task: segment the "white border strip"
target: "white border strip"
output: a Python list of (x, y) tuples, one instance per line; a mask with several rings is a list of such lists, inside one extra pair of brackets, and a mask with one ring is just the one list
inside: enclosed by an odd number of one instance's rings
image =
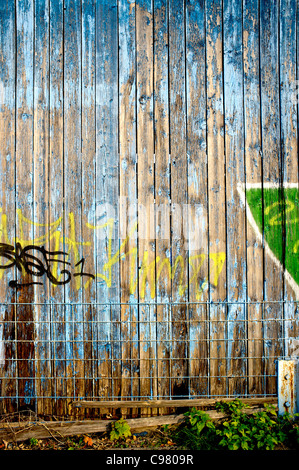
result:
[[(279, 188), (282, 186), (278, 183), (248, 183), (250, 184), (239, 183), (237, 186), (238, 193), (243, 204), (246, 209), (247, 219), (254, 230), (256, 234), (258, 241), (265, 247), (265, 251), (279, 269), (280, 269), (284, 272), (284, 276), (286, 280), (294, 292), (295, 294), (296, 300), (299, 299), (299, 287), (290, 274), (287, 270), (283, 270), (283, 266), (279, 260), (274, 254), (267, 242), (264, 240), (259, 228), (255, 221), (250, 208), (247, 202), (245, 193), (246, 189), (256, 189), (263, 188), (268, 189), (275, 188)], [(299, 183), (284, 183), (282, 188), (290, 189), (295, 188), (299, 189)]]

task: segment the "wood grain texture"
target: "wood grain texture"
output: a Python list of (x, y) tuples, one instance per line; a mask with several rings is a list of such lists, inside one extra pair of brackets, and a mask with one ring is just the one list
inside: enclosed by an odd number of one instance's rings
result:
[[(2, 59), (1, 76), (0, 151), (0, 169), (1, 173), (0, 196), (1, 200), (0, 219), (0, 243), (9, 243), (14, 240), (16, 223), (15, 202), (15, 105), (15, 30), (15, 7), (14, 2), (1, 2), (0, 11), (0, 55)], [(15, 318), (15, 307), (4, 303), (13, 301), (13, 290), (0, 288), (0, 295), (1, 308), (0, 318), (2, 323), (0, 327), (1, 349), (1, 387), (1, 395), (8, 398), (1, 400), (1, 413), (12, 412), (16, 405), (17, 386), (16, 375), (16, 344), (12, 342), (15, 338), (14, 322)], [(13, 269), (9, 272), (0, 271), (1, 283), (8, 283), (15, 278), (15, 273)]]
[[(49, 214), (49, 140), (49, 2), (46, 0), (35, 4), (34, 16), (35, 20), (35, 37), (34, 49), (35, 53), (34, 64), (34, 151), (34, 172), (33, 238), (38, 246), (40, 240), (40, 245), (49, 246), (49, 238), (47, 229), (50, 221)], [(51, 318), (49, 306), (44, 304), (48, 304), (50, 299), (50, 284), (47, 278), (43, 282), (43, 290), (40, 289), (40, 285), (34, 285), (34, 299), (36, 303), (34, 310), (34, 316), (36, 323), (36, 335), (40, 340), (37, 345), (35, 356), (37, 360), (36, 366), (36, 395), (41, 397), (45, 396), (52, 397), (51, 369), (51, 343), (50, 332)], [(45, 400), (37, 399), (37, 410), (46, 414), (52, 414), (52, 403), (51, 399)]]
[[(279, 18), (279, 60), (280, 82), (281, 86), (280, 91), (281, 125), (281, 144), (282, 174), (283, 184), (288, 183), (298, 183), (298, 103), (296, 99), (298, 95), (293, 92), (296, 90), (296, 77), (297, 77), (295, 57), (296, 57), (296, 38), (298, 26), (296, 19), (296, 6), (298, 10), (298, 3), (293, 1), (282, 1)], [(297, 309), (293, 302), (297, 298), (286, 283), (284, 284), (284, 299), (292, 303), (286, 303), (284, 310), (284, 330), (285, 344), (283, 345), (284, 353), (288, 358), (293, 352), (291, 346), (290, 338), (298, 338), (298, 322), (294, 320), (297, 314)], [(293, 243), (296, 243), (299, 234), (298, 229), (298, 224), (294, 222), (294, 215), (286, 209), (284, 216), (284, 226), (285, 248), (286, 256), (293, 251)], [(284, 192), (283, 199), (287, 200), (287, 192)]]
[[(81, 150), (81, 93), (82, 89), (81, 56), (81, 11), (80, 4), (74, 0), (66, 0), (64, 4), (64, 73), (63, 77), (64, 95), (64, 160), (63, 164), (64, 188), (64, 241), (63, 245), (69, 269), (72, 271), (83, 256), (81, 217), (82, 205), (82, 186), (81, 173), (82, 169)], [(83, 336), (83, 324), (82, 289), (78, 289), (82, 281), (79, 277), (65, 287), (65, 303), (66, 377), (66, 389), (67, 397), (84, 395), (84, 359)]]
[[(97, 2), (96, 19), (96, 158), (96, 217), (97, 225), (104, 225), (113, 220), (113, 235), (109, 230), (109, 224), (97, 234), (96, 247), (97, 258), (96, 273), (102, 272), (105, 257), (104, 253), (117, 253), (119, 246), (118, 223), (119, 168), (118, 159), (118, 91), (116, 78), (118, 73), (118, 42), (117, 1), (104, 1)], [(120, 371), (119, 364), (113, 370), (112, 356), (113, 351), (119, 357), (120, 353), (117, 341), (113, 344), (114, 350), (112, 351), (112, 335), (118, 336), (114, 324), (121, 319), (119, 309), (115, 308), (111, 311), (109, 305), (97, 307), (96, 318), (102, 321), (98, 326), (98, 342), (97, 357), (99, 361), (97, 373), (100, 379), (98, 394), (103, 397), (120, 394), (120, 385), (119, 381)], [(119, 303), (119, 266), (116, 262), (109, 273), (108, 282), (103, 282), (100, 278), (97, 284), (97, 303)], [(110, 318), (113, 311), (114, 318)]]
[(238, 184), (245, 182), (244, 139), (243, 80), (243, 24), (242, 12), (237, 1), (225, 1), (223, 7), (224, 75), (224, 88), (225, 104), (224, 108), (225, 122), (226, 206), (227, 246), (227, 299), (229, 303), (227, 313), (228, 324), (227, 333), (227, 354), (228, 358), (227, 369), (227, 374), (229, 378), (228, 389), (228, 394), (244, 394), (246, 390), (246, 360), (242, 358), (246, 357), (246, 326), (244, 321), (246, 317), (246, 308), (244, 304), (246, 300), (246, 241), (244, 236), (245, 228), (245, 209), (240, 203), (238, 191)]
[[(138, 168), (137, 181), (138, 203), (138, 291), (140, 304), (139, 309), (139, 334), (140, 382), (140, 390), (146, 390), (149, 396), (157, 396), (156, 361), (156, 327), (155, 323), (156, 315), (156, 307), (151, 305), (151, 298), (150, 285), (148, 281), (147, 270), (148, 265), (155, 267), (155, 261), (156, 253), (155, 240), (151, 232), (155, 226), (154, 213), (154, 151), (153, 76), (153, 13), (151, 0), (142, 0), (136, 7), (136, 55), (137, 105), (136, 109), (137, 115), (137, 158)], [(147, 415), (147, 409), (142, 414)], [(148, 303), (143, 305), (143, 301)]]
[[(276, 395), (275, 359), (291, 355), (298, 337), (297, 306), (298, 206), (298, 106), (296, 90), (298, 75), (298, 6), (296, 1), (220, 0), (21, 0), (10, 2), (3, 0), (0, 5), (0, 368), (1, 411), (7, 412), (28, 407), (46, 415), (85, 417), (109, 415), (110, 407), (69, 409), (70, 400), (130, 401), (129, 407), (121, 406), (124, 417), (169, 413), (173, 408), (167, 400), (161, 408), (131, 407), (132, 400)], [(258, 214), (250, 203), (250, 195), (259, 193)], [(290, 206), (290, 183), (295, 203)]]
[[(206, 6), (206, 44), (207, 78), (207, 137), (208, 171), (209, 215), (209, 247), (210, 253), (222, 252), (226, 258), (226, 223), (225, 206), (226, 202), (225, 193), (225, 158), (224, 125), (223, 80), (223, 49), (222, 26), (222, 3), (217, 1), (207, 1)], [(227, 261), (225, 257), (225, 264), (218, 285), (214, 287), (212, 279), (210, 275), (210, 300), (218, 303), (210, 306), (210, 325), (210, 349), (209, 353), (210, 361), (210, 394), (215, 395), (227, 393), (226, 372), (226, 357), (227, 353), (225, 340), (227, 333), (226, 329), (227, 325), (225, 321), (227, 313), (225, 304), (220, 304), (227, 299), (226, 268)]]
[(138, 357), (139, 353), (138, 334), (138, 310), (135, 293), (136, 280), (138, 276), (137, 255), (137, 165), (136, 147), (137, 145), (136, 128), (136, 79), (136, 5), (134, 1), (129, 2), (122, 0), (119, 3), (119, 132), (120, 186), (120, 252), (121, 257), (120, 262), (121, 310), (121, 336), (123, 340), (121, 344), (121, 397), (127, 398), (131, 396), (138, 396), (140, 392), (139, 385), (139, 364)]
[[(190, 0), (186, 4), (186, 61), (187, 123), (188, 199), (188, 248), (189, 252), (188, 273), (189, 284), (188, 289), (188, 298), (190, 302), (208, 302), (208, 294), (209, 250), (208, 241), (208, 172), (207, 149), (206, 120), (206, 57), (205, 30), (205, 10), (204, 3)], [(189, 310), (189, 354), (190, 360), (189, 370), (190, 380), (189, 395), (209, 394), (208, 363), (209, 348), (208, 341), (208, 309), (206, 304), (191, 304)]]
[[(49, 98), (50, 102), (49, 109), (49, 223), (53, 223), (55, 228), (49, 242), (49, 250), (53, 252), (63, 250), (63, 234), (64, 224), (63, 220), (64, 206), (64, 170), (63, 166), (64, 158), (64, 86), (63, 82), (64, 68), (64, 39), (63, 35), (64, 27), (64, 17), (63, 0), (50, 2), (50, 21), (49, 44), (50, 48), (49, 61)], [(66, 395), (66, 359), (65, 329), (64, 286), (51, 284), (51, 301), (50, 305), (52, 325), (52, 333), (53, 383), (53, 415), (66, 415), (66, 403), (62, 397)], [(54, 269), (59, 277), (61, 265), (59, 263), (55, 263)]]
[[(259, 7), (258, 2), (249, 0), (244, 3), (243, 16), (243, 34), (244, 88), (244, 123), (246, 184), (262, 184), (261, 124), (260, 93), (260, 82), (259, 77), (260, 69), (259, 38)], [(246, 221), (247, 257), (247, 294), (248, 306), (247, 310), (248, 326), (248, 390), (250, 394), (260, 394), (263, 389), (263, 372), (264, 368), (263, 357), (263, 325), (262, 321), (263, 309), (263, 271), (264, 255), (262, 243), (257, 243), (256, 235), (248, 221)]]
[[(165, 259), (169, 259), (171, 251), (170, 229), (171, 219), (170, 209), (171, 205), (170, 166), (169, 156), (170, 152), (169, 131), (169, 86), (168, 75), (169, 71), (168, 54), (168, 5), (166, 0), (154, 2), (154, 98), (155, 162), (155, 223), (156, 245), (156, 271), (155, 294), (158, 305), (156, 314), (157, 326), (157, 372), (158, 376), (157, 395), (161, 397), (168, 396), (170, 391), (170, 337), (171, 331), (169, 321), (170, 317), (171, 283), (166, 269), (159, 268)], [(160, 414), (167, 413), (168, 409), (162, 409)]]
[[(32, 221), (34, 217), (34, 169), (33, 162), (34, 140), (34, 12), (32, 2), (20, 1), (16, 3), (16, 128), (16, 171), (15, 182), (17, 219), (16, 224), (16, 238), (23, 244), (34, 237), (32, 224), (28, 224), (24, 231), (20, 231), (20, 214)], [(32, 285), (25, 284), (32, 282), (32, 274), (26, 273), (20, 282), (26, 285), (21, 290), (15, 289), (15, 299), (18, 303), (16, 310), (16, 316), (18, 320), (16, 333), (17, 345), (17, 366), (19, 407), (32, 407), (34, 404), (35, 384), (34, 380), (35, 374), (34, 360), (35, 354), (35, 327), (33, 322), (34, 318), (34, 290)], [(19, 281), (20, 273), (16, 274)]]
[[(260, 49), (261, 56), (260, 60), (262, 131), (263, 183), (268, 182), (275, 183), (281, 186), (282, 182), (281, 163), (281, 142), (279, 110), (277, 104), (280, 100), (279, 93), (279, 73), (278, 50), (279, 39), (278, 30), (278, 5), (267, 1), (260, 4), (260, 36), (261, 40)], [(264, 354), (266, 358), (264, 374), (266, 375), (266, 390), (268, 394), (275, 390), (276, 384), (274, 358), (282, 354), (282, 324), (279, 320), (283, 317), (283, 306), (279, 304), (272, 304), (268, 302), (283, 300), (283, 277), (282, 270), (278, 267), (274, 266), (270, 259), (265, 255), (264, 268), (264, 300), (266, 301), (264, 309), (264, 319), (273, 318), (278, 321), (265, 323), (264, 334), (270, 341), (265, 341)], [(264, 196), (264, 209), (272, 203)], [(283, 228), (281, 223), (281, 235), (276, 242), (282, 244)], [(274, 209), (274, 213), (279, 214), (279, 204)]]
[(185, 57), (185, 13), (183, 1), (169, 1), (169, 79), (170, 147), (171, 197), (172, 230), (171, 243), (172, 288), (171, 295), (172, 302), (183, 302), (179, 305), (171, 305), (171, 337), (172, 341), (171, 360), (171, 396), (180, 395), (184, 396), (188, 393), (187, 376), (187, 360), (188, 350), (186, 340), (188, 336), (188, 317), (187, 308), (184, 304), (184, 300), (187, 300), (187, 292), (185, 288), (188, 277), (187, 273), (188, 245), (183, 223), (183, 208), (187, 201), (188, 196), (187, 181), (186, 123), (186, 95), (185, 82), (186, 78)]

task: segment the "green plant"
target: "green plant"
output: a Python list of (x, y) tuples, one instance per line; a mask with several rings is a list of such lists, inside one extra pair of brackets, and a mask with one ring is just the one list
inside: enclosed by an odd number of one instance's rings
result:
[(35, 438), (31, 438), (30, 441), (30, 445), (33, 446), (37, 446), (38, 444), (38, 440)]
[(218, 411), (222, 411), (227, 414), (227, 418), (217, 430), (216, 433), (220, 438), (219, 445), (230, 450), (252, 450), (256, 449), (267, 450), (273, 450), (278, 443), (283, 443), (287, 437), (287, 433), (285, 427), (286, 419), (279, 421), (275, 408), (269, 405), (265, 405), (265, 410), (254, 413), (250, 415), (245, 413), (243, 409), (248, 407), (239, 400), (234, 400), (236, 401), (223, 403), (221, 402), (217, 404)]
[[(190, 449), (209, 449), (246, 450), (272, 450), (280, 446), (285, 446), (289, 448), (298, 448), (299, 444), (299, 426), (297, 421), (287, 413), (281, 416), (277, 416), (277, 411), (273, 405), (265, 405), (263, 410), (247, 413), (249, 406), (238, 399), (230, 401), (223, 401), (217, 402), (215, 407), (218, 412), (224, 413), (225, 417), (213, 422), (210, 417), (206, 412), (198, 410), (194, 408), (186, 413), (184, 423), (178, 427), (176, 433), (173, 437), (177, 444)], [(299, 416), (295, 414), (295, 418)]]
[(216, 431), (216, 434), (220, 437), (219, 446), (232, 450), (240, 450), (238, 449), (248, 450), (252, 448), (252, 442), (249, 423), (248, 422), (248, 416), (244, 413), (244, 409), (248, 407), (248, 406), (237, 399), (237, 400), (226, 402), (220, 402), (216, 403), (216, 407), (217, 411), (225, 413), (227, 417), (221, 424)]
[(228, 401), (220, 401), (215, 404), (215, 407), (217, 411), (225, 413), (232, 416), (238, 415), (242, 414), (244, 409), (249, 408), (249, 407), (250, 406), (243, 402), (239, 399), (234, 399), (236, 400)]
[(199, 450), (207, 450), (215, 448), (216, 429), (214, 424), (208, 414), (203, 411), (193, 408), (184, 414), (185, 420), (183, 425), (179, 428), (174, 437), (177, 443), (185, 446), (190, 449)]
[(117, 421), (113, 423), (112, 423), (110, 435), (110, 440), (112, 440), (112, 441), (121, 439), (126, 438), (131, 436), (131, 433), (130, 428), (127, 422), (122, 418)]

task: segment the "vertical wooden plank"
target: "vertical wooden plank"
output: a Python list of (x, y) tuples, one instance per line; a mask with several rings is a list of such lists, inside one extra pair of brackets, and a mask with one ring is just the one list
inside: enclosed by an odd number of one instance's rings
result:
[[(170, 243), (170, 182), (169, 159), (169, 110), (168, 77), (169, 70), (168, 61), (168, 5), (166, 0), (155, 0), (154, 5), (154, 115), (155, 137), (155, 209), (156, 261), (155, 281), (157, 305), (157, 370), (158, 376), (157, 395), (162, 398), (168, 398), (170, 393), (170, 343), (169, 312), (169, 304), (171, 300), (171, 280), (166, 269), (161, 268), (165, 259), (170, 259), (171, 248)], [(160, 409), (160, 413), (168, 414), (169, 409)]]
[[(152, 360), (156, 353), (155, 348), (155, 341), (152, 344), (151, 339), (155, 340), (155, 323), (156, 311), (151, 305), (151, 295), (149, 282), (145, 278), (148, 266), (153, 266), (155, 262), (155, 243), (151, 231), (154, 226), (154, 147), (153, 104), (153, 16), (151, 0), (140, 0), (136, 6), (136, 56), (137, 102), (137, 143), (138, 165), (138, 255), (139, 281), (139, 298), (140, 304), (139, 308), (140, 358), (140, 395), (146, 397), (152, 397), (157, 395), (157, 385), (156, 380), (152, 379), (155, 364)], [(149, 409), (141, 410), (142, 415), (148, 415)]]
[[(17, 53), (16, 90), (16, 207), (19, 215), (17, 221), (17, 239), (22, 245), (28, 241), (33, 240), (33, 227), (30, 223), (28, 229), (22, 234), (20, 228), (20, 214), (33, 222), (33, 213), (34, 189), (33, 180), (34, 176), (33, 159), (33, 152), (34, 148), (33, 141), (33, 98), (34, 88), (33, 75), (34, 41), (34, 10), (32, 1), (19, 1), (16, 5), (16, 47)], [(18, 282), (26, 285), (16, 288), (15, 294), (18, 304), (16, 314), (18, 320), (17, 327), (17, 362), (19, 409), (34, 406), (34, 379), (35, 375), (34, 366), (34, 323), (33, 308), (34, 296), (32, 275), (27, 273), (18, 273)]]
[(186, 107), (185, 84), (186, 75), (185, 70), (185, 16), (184, 1), (169, 1), (169, 74), (170, 86), (169, 90), (170, 112), (171, 193), (172, 209), (172, 225), (171, 264), (174, 271), (172, 275), (172, 302), (181, 302), (181, 304), (172, 307), (172, 366), (171, 373), (172, 381), (171, 388), (172, 396), (188, 396), (187, 367), (187, 360), (188, 350), (186, 344), (187, 334), (186, 321), (188, 317), (186, 306), (184, 302), (187, 298), (187, 291), (185, 287), (187, 283), (187, 273), (188, 245), (185, 237), (183, 223), (183, 208), (187, 201), (187, 166), (186, 143)]
[[(187, 42), (186, 47), (187, 79), (187, 144), (188, 166), (188, 210), (189, 278), (190, 323), (189, 328), (190, 353), (189, 366), (190, 396), (208, 395), (208, 319), (207, 315), (208, 287), (206, 280), (209, 271), (208, 244), (208, 202), (207, 181), (208, 177), (207, 158), (206, 123), (206, 69), (205, 32), (205, 7), (204, 2), (198, 2), (194, 0), (188, 0), (186, 4), (186, 23), (187, 27), (186, 34)], [(197, 305), (196, 302), (204, 302)]]
[[(244, 125), (245, 143), (246, 185), (257, 184), (262, 185), (261, 125), (260, 90), (260, 84), (259, 75), (260, 71), (259, 50), (259, 3), (255, 0), (244, 0), (243, 7), (243, 36), (244, 86), (244, 111), (245, 121)], [(247, 291), (248, 309), (247, 313), (248, 325), (248, 394), (253, 396), (263, 394), (263, 324), (262, 320), (263, 306), (263, 246), (257, 239), (256, 234), (247, 218), (246, 230), (247, 250)]]
[(217, 0), (207, 0), (206, 5), (206, 50), (207, 72), (207, 137), (208, 171), (209, 215), (209, 254), (216, 253), (211, 261), (210, 273), (213, 269), (212, 265), (216, 263), (222, 263), (222, 270), (217, 287), (213, 281), (213, 275), (210, 275), (209, 301), (215, 302), (210, 307), (210, 396), (226, 395), (226, 348), (224, 340), (226, 335), (226, 307), (222, 302), (226, 300), (226, 225), (225, 202), (225, 170), (224, 125), (223, 84), (223, 67), (222, 18), (222, 3)]
[[(120, 171), (120, 237), (121, 246), (120, 255), (124, 254), (121, 259), (120, 264), (121, 292), (121, 329), (122, 351), (122, 370), (121, 397), (135, 397), (139, 396), (139, 362), (138, 357), (139, 353), (138, 334), (138, 310), (136, 304), (137, 300), (134, 287), (137, 276), (137, 218), (136, 133), (136, 26), (136, 9), (134, 1), (119, 0), (119, 137)], [(137, 412), (132, 410), (133, 415)], [(127, 410), (123, 410), (125, 415)]]
[[(96, 62), (95, 43), (96, 39), (95, 16), (95, 10), (96, 6), (94, 0), (84, 0), (82, 4), (82, 197), (82, 239), (84, 243), (84, 271), (95, 276), (96, 262), (96, 238), (97, 230), (90, 228), (96, 226), (96, 213), (95, 209), (96, 193), (96, 160), (95, 156), (96, 146), (96, 122), (95, 93), (96, 81), (95, 77), (96, 71)], [(97, 308), (92, 305), (96, 300), (96, 283), (93, 278), (89, 277), (84, 279), (82, 287), (83, 291), (84, 313), (84, 371), (85, 387), (84, 397), (92, 399), (95, 393), (94, 386), (94, 380), (95, 374), (94, 365), (95, 357), (94, 353), (95, 349), (93, 344), (96, 328), (93, 322), (97, 319), (96, 314)]]
[[(298, 24), (296, 21), (296, 5), (298, 9), (298, 2), (290, 0), (282, 0), (280, 6), (280, 17), (279, 21), (280, 27), (280, 50), (279, 54), (280, 86), (280, 110), (281, 132), (282, 170), (283, 185), (290, 183), (297, 183), (298, 189), (298, 122), (296, 97), (294, 92), (297, 74), (296, 67), (296, 39)], [(298, 338), (298, 321), (296, 321), (297, 307), (292, 303), (297, 300), (296, 295), (290, 288), (285, 277), (284, 296), (285, 303), (284, 320), (284, 337), (286, 338), (284, 356), (289, 357), (291, 353), (291, 343), (289, 338)], [(296, 223), (295, 210), (290, 211), (286, 209), (284, 215), (285, 270), (289, 271), (292, 263), (291, 258), (296, 256), (294, 247), (298, 241), (299, 237), (298, 223)], [(288, 197), (288, 189), (285, 188), (283, 198), (285, 203), (287, 203)]]
[[(268, 1), (260, 2), (261, 63), (260, 61), (261, 79), (262, 126), (263, 177), (263, 182), (281, 186), (281, 154), (280, 150), (279, 81), (278, 68), (279, 64), (278, 57), (278, 19), (279, 13), (278, 4)], [(266, 393), (276, 393), (275, 364), (274, 359), (282, 353), (281, 345), (282, 327), (281, 319), (283, 314), (282, 304), (272, 302), (283, 300), (283, 281), (282, 270), (275, 267), (269, 256), (265, 256), (264, 272), (265, 298), (266, 302), (264, 316), (265, 324), (264, 333), (265, 345), (264, 354), (267, 359), (265, 371), (266, 381)], [(272, 204), (271, 193), (264, 191), (263, 197), (264, 211)], [(280, 208), (277, 204), (273, 216), (279, 216)], [(282, 243), (282, 237), (277, 242), (281, 247)], [(268, 320), (275, 318), (275, 322)]]
[[(64, 55), (63, 39), (64, 31), (64, 2), (60, 1), (50, 1), (50, 28), (49, 37), (50, 59), (49, 108), (49, 223), (56, 225), (49, 242), (49, 248), (50, 252), (64, 251), (63, 233), (64, 193), (63, 164), (64, 158), (64, 121), (63, 117), (64, 103), (64, 85), (63, 81)], [(64, 286), (51, 284), (50, 299), (51, 303), (50, 310), (52, 329), (51, 335), (53, 345), (52, 349), (53, 361), (53, 397), (53, 411), (54, 415), (66, 416), (66, 367), (65, 354), (66, 350), (65, 335), (66, 328), (65, 321), (64, 294)], [(54, 264), (53, 271), (60, 283), (65, 277), (60, 275), (63, 265), (58, 262)], [(64, 259), (60, 255), (56, 259)]]
[(226, 178), (226, 192), (227, 248), (227, 299), (229, 303), (227, 313), (228, 326), (227, 331), (227, 354), (228, 358), (227, 373), (229, 377), (228, 390), (228, 395), (245, 395), (247, 382), (245, 378), (247, 372), (245, 356), (247, 351), (246, 334), (246, 265), (245, 210), (240, 201), (237, 188), (239, 183), (245, 183), (244, 148), (243, 88), (243, 59), (242, 36), (243, 32), (242, 23), (242, 4), (240, 0), (234, 1), (224, 1), (223, 17), (224, 43), (224, 65), (225, 130)]
[[(49, 7), (48, 0), (34, 3), (35, 31), (34, 89), (34, 218), (33, 222), (34, 240), (38, 247), (43, 246), (49, 247), (48, 233), (49, 223), (49, 210), (48, 206), (49, 200), (48, 172), (49, 152)], [(49, 304), (50, 285), (47, 276), (35, 280), (43, 284), (34, 286), (35, 312), (35, 324), (37, 341), (36, 356), (36, 395), (43, 398), (37, 400), (37, 410), (39, 414), (45, 413), (50, 415), (52, 411), (51, 399), (47, 398), (52, 396), (51, 367), (50, 308), (45, 304)], [(36, 257), (40, 257), (37, 252), (33, 252)]]
[[(103, 0), (97, 3), (96, 18), (96, 28), (97, 32), (96, 47), (96, 160), (97, 185), (96, 190), (96, 218), (105, 224), (112, 220), (113, 233), (111, 237), (109, 224), (104, 228), (97, 238), (97, 273), (103, 272), (105, 264), (111, 262), (109, 249), (113, 254), (118, 252), (118, 197), (119, 193), (118, 186), (118, 102), (117, 78), (118, 72), (118, 56), (117, 1)], [(103, 322), (99, 327), (99, 346), (98, 350), (100, 386), (99, 393), (100, 397), (118, 396), (120, 392), (120, 385), (117, 379), (119, 375), (119, 368), (112, 369), (112, 355), (111, 346), (117, 356), (118, 341), (114, 341), (111, 321), (119, 321), (119, 311), (117, 307), (110, 308), (108, 304), (100, 308), (98, 312), (98, 319)], [(119, 267), (117, 262), (112, 264), (107, 277), (109, 281), (97, 280), (97, 302), (119, 303)], [(110, 318), (113, 312), (114, 318)]]
[[(15, 236), (15, 164), (16, 160), (15, 151), (15, 56), (16, 52), (15, 33), (15, 3), (9, 0), (0, 3), (0, 55), (1, 59), (0, 76), (0, 169), (1, 176), (0, 193), (0, 243), (13, 244)], [(17, 393), (16, 372), (16, 350), (14, 325), (15, 315), (14, 306), (8, 303), (14, 301), (12, 289), (8, 287), (10, 281), (14, 279), (14, 269), (6, 270), (2, 268), (8, 263), (6, 258), (1, 257), (0, 283), (0, 336), (1, 346), (0, 369), (0, 391), (2, 397), (9, 397), (1, 400), (1, 413), (7, 413), (15, 411), (16, 403), (15, 398)]]
[[(66, 0), (64, 4), (64, 184), (65, 190), (64, 199), (65, 203), (64, 212), (64, 236), (65, 250), (68, 254), (67, 260), (70, 264), (70, 269), (73, 270), (83, 257), (81, 222), (82, 176), (81, 153), (81, 3), (77, 0)], [(84, 395), (83, 379), (84, 375), (84, 361), (82, 310), (82, 291), (81, 286), (84, 279), (78, 277), (73, 279), (65, 286), (66, 320), (66, 355), (67, 391), (68, 401), (72, 397)]]

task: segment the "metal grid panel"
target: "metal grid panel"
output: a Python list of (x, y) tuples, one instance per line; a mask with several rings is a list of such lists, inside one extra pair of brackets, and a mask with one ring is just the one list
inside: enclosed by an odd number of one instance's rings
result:
[[(75, 319), (72, 314), (74, 305), (61, 303), (36, 305), (32, 304), (1, 304), (1, 339), (1, 400), (9, 400), (17, 406), (21, 403), (31, 405), (39, 400), (50, 400), (53, 404), (57, 400), (71, 400), (81, 398), (76, 391), (79, 383), (86, 391), (84, 398), (91, 399), (120, 400), (178, 398), (214, 398), (211, 388), (211, 380), (222, 381), (224, 385), (219, 396), (230, 397), (229, 381), (242, 382), (241, 394), (236, 391), (236, 397), (276, 396), (276, 373), (268, 373), (276, 359), (289, 357), (297, 340), (291, 336), (298, 306), (297, 302), (249, 302), (262, 309), (263, 315), (256, 320), (248, 317), (248, 302), (218, 302), (227, 314), (231, 305), (239, 305), (246, 314), (232, 320), (228, 314), (223, 322), (225, 336), (217, 338), (211, 334), (213, 323), (219, 321), (212, 318), (210, 310), (212, 302), (186, 302), (182, 304), (166, 304), (148, 303), (124, 305), (130, 309), (130, 317), (124, 322), (116, 319), (123, 304), (81, 304), (83, 310), (90, 310), (89, 318)], [(43, 308), (43, 319), (35, 318), (25, 323), (27, 329), (32, 323), (35, 331), (28, 340), (18, 334), (25, 331), (17, 326), (25, 321), (18, 321), (18, 309), (25, 305), (38, 313)], [(186, 308), (187, 315), (182, 322), (184, 336), (174, 338), (172, 331), (176, 323), (175, 331), (180, 320), (172, 318), (172, 310), (179, 305)], [(19, 344), (30, 343), (34, 352), (33, 376), (27, 376), (28, 367), (23, 367), (28, 361), (28, 357), (20, 357)], [(176, 361), (185, 362), (187, 374), (179, 377), (183, 392), (177, 393)], [(229, 334), (231, 324), (238, 325), (243, 333), (236, 350), (231, 346), (237, 339)], [(158, 304), (168, 310), (167, 320), (157, 321), (155, 315)], [(226, 374), (216, 375), (210, 373), (212, 361), (225, 367)], [(273, 303), (278, 304), (279, 318), (264, 315), (265, 308), (270, 309)], [(55, 319), (56, 309), (69, 310), (63, 321)], [(194, 313), (200, 308), (206, 308), (207, 318), (195, 319)], [(141, 308), (147, 312), (146, 319), (133, 318), (133, 313)], [(13, 307), (15, 314), (14, 320), (6, 320), (3, 312)], [(178, 357), (173, 354), (178, 343), (182, 344), (185, 357)], [(271, 325), (279, 326), (282, 336), (271, 335)], [(100, 319), (104, 309), (110, 312), (110, 321)], [(280, 356), (266, 355), (270, 344), (272, 350), (280, 351)], [(162, 382), (166, 383), (168, 392), (161, 395), (159, 389)], [(144, 359), (140, 359), (140, 352), (143, 348), (150, 352)], [(142, 375), (142, 368), (147, 360), (148, 375)], [(131, 395), (121, 395), (125, 383), (125, 390), (132, 390)], [(198, 333), (204, 328), (206, 335), (198, 337)], [(218, 349), (226, 354), (219, 356), (214, 354)], [(129, 358), (123, 353), (134, 350)], [(287, 314), (291, 310), (294, 314), (291, 319)], [(103, 374), (103, 362), (108, 373)], [(84, 375), (78, 374), (78, 370), (84, 370)], [(78, 369), (78, 363), (83, 364), (83, 368)], [(240, 360), (245, 367), (239, 367)], [(199, 374), (194, 375), (194, 370), (198, 370)], [(257, 350), (262, 354), (253, 354)]]

